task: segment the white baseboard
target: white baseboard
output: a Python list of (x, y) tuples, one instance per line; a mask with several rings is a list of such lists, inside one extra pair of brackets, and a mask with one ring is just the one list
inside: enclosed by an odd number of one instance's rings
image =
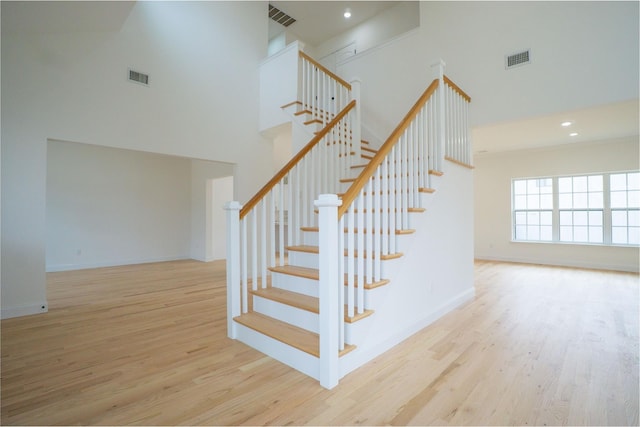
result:
[(129, 265), (150, 263), (159, 262), (175, 261), (188, 259), (192, 259), (191, 257), (184, 255), (178, 256), (151, 258), (118, 261), (100, 262), (96, 263), (70, 264), (46, 265), (46, 272), (55, 272), (77, 270), (97, 268)]
[(544, 265), (563, 267), (569, 267), (589, 269), (617, 271), (636, 273), (640, 272), (640, 265), (637, 264), (632, 266), (626, 265), (615, 265), (603, 263), (584, 262), (574, 261), (563, 261), (543, 260), (513, 257), (500, 257), (480, 255), (475, 255), (475, 259), (477, 260), (518, 263)]
[(22, 306), (7, 307), (0, 310), (0, 318), (3, 319), (25, 316), (44, 313), (48, 311), (48, 305), (46, 301), (41, 303)]

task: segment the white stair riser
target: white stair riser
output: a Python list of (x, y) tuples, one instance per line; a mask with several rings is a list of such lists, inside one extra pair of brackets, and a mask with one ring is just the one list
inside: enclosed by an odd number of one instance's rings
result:
[(315, 333), (319, 333), (319, 323), (318, 314), (282, 303), (258, 296), (253, 296), (253, 307), (255, 311), (273, 318), (310, 331)]
[[(258, 296), (254, 296), (254, 311), (312, 332), (318, 333), (319, 325), (319, 318), (318, 314), (264, 298)], [(369, 329), (372, 317), (370, 316), (352, 323), (345, 322), (345, 342), (348, 344), (358, 345), (358, 341), (364, 337), (367, 330)]]
[[(304, 231), (302, 238), (302, 244), (312, 246), (318, 246), (318, 232), (312, 231)], [(403, 241), (406, 236), (394, 234), (389, 237), (396, 239), (396, 252), (403, 252)], [(345, 233), (344, 245), (345, 243), (345, 249), (349, 249), (348, 240)], [(354, 246), (356, 250), (358, 249), (357, 240), (357, 236), (354, 236)], [(366, 234), (365, 236), (365, 245), (366, 243)]]
[[(289, 264), (292, 265), (302, 267), (318, 269), (319, 267), (319, 259), (318, 254), (302, 252), (292, 251), (289, 254)], [(390, 271), (389, 269), (394, 267), (398, 263), (398, 259), (381, 260), (381, 277), (388, 277)], [(344, 259), (345, 273), (347, 270), (347, 264), (348, 260), (346, 256)], [(357, 259), (354, 263), (357, 269)]]
[(237, 339), (242, 342), (275, 359), (319, 381), (320, 370), (318, 358), (275, 339), (271, 338), (243, 325), (236, 323)]
[(318, 298), (318, 280), (309, 279), (291, 275), (274, 272), (272, 272), (272, 286), (282, 289)]

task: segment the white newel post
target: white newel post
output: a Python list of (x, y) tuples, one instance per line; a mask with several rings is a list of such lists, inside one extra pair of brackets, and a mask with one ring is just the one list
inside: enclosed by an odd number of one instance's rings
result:
[(226, 264), (227, 274), (227, 333), (229, 338), (236, 339), (236, 330), (233, 318), (241, 314), (240, 267), (240, 220), (239, 216), (241, 205), (236, 201), (226, 202), (224, 209), (226, 210), (227, 228), (226, 242), (227, 248), (227, 260)]
[(437, 165), (437, 169), (442, 170), (441, 165), (445, 155), (445, 141), (446, 117), (445, 94), (444, 72), (445, 62), (441, 59), (431, 65), (433, 78), (439, 79), (437, 100), (436, 101), (437, 108), (436, 109), (438, 118), (437, 119), (437, 127), (438, 151), (435, 164)]
[(352, 131), (354, 146), (355, 158), (360, 160), (361, 152), (361, 84), (361, 79), (355, 78), (350, 81), (351, 86), (351, 90), (352, 100), (356, 101)]
[(339, 293), (344, 285), (338, 276), (338, 262), (340, 258), (338, 254), (338, 226), (337, 209), (342, 203), (335, 194), (321, 194), (314, 204), (319, 210), (319, 324), (320, 346), (320, 384), (325, 388), (330, 389), (336, 386), (339, 380), (339, 317), (342, 313), (343, 308), (339, 306)]

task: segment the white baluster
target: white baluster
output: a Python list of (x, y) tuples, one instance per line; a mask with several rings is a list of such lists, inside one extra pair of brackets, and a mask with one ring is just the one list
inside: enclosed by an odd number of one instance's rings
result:
[(382, 195), (381, 203), (382, 207), (382, 213), (381, 211), (382, 219), (381, 235), (382, 241), (382, 255), (389, 255), (389, 234), (391, 231), (389, 225), (389, 214), (390, 204), (389, 202), (392, 197), (389, 192), (389, 173), (388, 168), (389, 156), (387, 155), (378, 169), (381, 176), (382, 183), (381, 187)]
[(278, 225), (279, 251), (279, 256), (281, 261), (281, 265), (285, 265), (284, 258), (285, 260), (284, 227), (284, 188), (282, 181), (278, 185), (278, 198), (279, 202), (278, 205), (279, 209), (278, 216)]
[[(373, 245), (374, 281), (379, 282), (381, 279), (381, 265), (380, 261), (382, 252), (381, 247), (381, 234), (382, 230), (381, 217), (381, 188), (380, 168), (377, 168), (373, 176), (374, 205), (373, 208), (373, 226), (371, 230), (371, 234), (374, 240)], [(363, 313), (362, 312), (359, 306), (359, 313)]]
[(271, 266), (283, 265), (279, 262), (280, 258), (276, 256), (276, 241), (275, 237), (276, 207), (277, 205), (275, 197), (275, 193), (272, 189), (269, 193), (270, 205), (268, 223), (269, 221), (270, 239), (270, 262)]
[(261, 282), (262, 288), (267, 288), (267, 230), (267, 214), (266, 197), (261, 202), (261, 233), (261, 268)]
[(356, 300), (356, 304), (358, 307), (364, 304), (364, 286), (366, 273), (365, 272), (365, 258), (364, 235), (365, 222), (364, 203), (364, 187), (360, 192), (356, 200), (357, 204), (357, 220), (355, 226), (357, 230), (357, 241), (356, 245), (357, 251), (357, 282), (358, 286), (357, 290), (358, 294)]
[(361, 87), (361, 81), (357, 78), (353, 78), (350, 83), (352, 88), (351, 93), (352, 99), (356, 101), (355, 110), (353, 115), (352, 132), (352, 138), (355, 155), (354, 154), (355, 159), (361, 159)]
[(249, 214), (251, 218), (251, 251), (252, 271), (252, 289), (257, 291), (257, 287), (258, 279), (257, 281), (258, 267), (258, 258), (257, 223), (257, 214), (254, 208)]
[(365, 259), (366, 269), (366, 282), (362, 282), (368, 284), (373, 283), (373, 233), (373, 190), (374, 192), (372, 178), (370, 178), (366, 185), (366, 199), (365, 197), (366, 207), (365, 219), (366, 223), (365, 226), (366, 230), (365, 234), (366, 242), (365, 241), (366, 249), (366, 255)]
[(354, 317), (355, 277), (355, 263), (354, 220), (355, 215), (353, 205), (351, 206), (347, 212), (347, 274), (347, 314), (349, 318)]

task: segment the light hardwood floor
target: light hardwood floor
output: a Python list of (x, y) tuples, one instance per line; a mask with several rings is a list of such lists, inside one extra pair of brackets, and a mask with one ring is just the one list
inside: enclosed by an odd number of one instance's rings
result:
[(573, 269), (487, 262), (476, 262), (476, 298), (348, 376), (332, 391), (323, 390), (317, 382), (242, 344), (226, 338), (225, 277), (224, 264), (184, 261), (48, 274), (49, 313), (5, 320), (1, 324), (1, 424), (121, 424), (172, 425), (303, 424), (326, 425), (383, 424), (568, 425), (638, 425), (638, 275)]

